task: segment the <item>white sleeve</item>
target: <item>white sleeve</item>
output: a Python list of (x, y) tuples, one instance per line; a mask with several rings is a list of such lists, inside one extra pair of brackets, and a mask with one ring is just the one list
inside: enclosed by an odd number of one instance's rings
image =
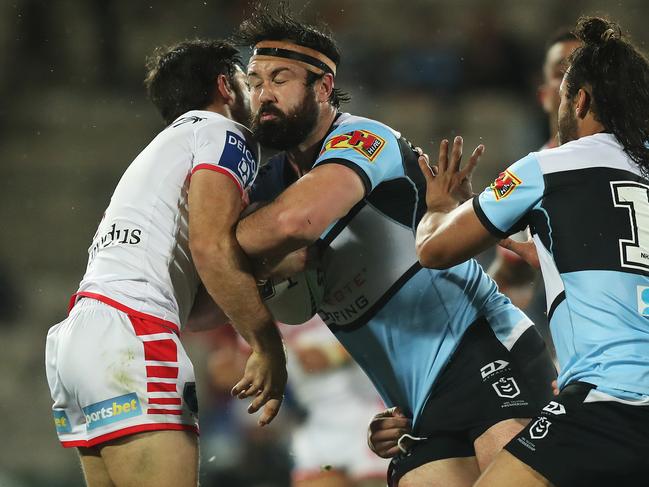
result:
[(232, 123), (224, 123), (220, 121), (205, 125), (197, 129), (195, 133), (196, 142), (192, 168), (192, 174), (198, 170), (205, 169), (220, 172), (232, 178), (242, 192), (251, 186), (256, 176), (258, 168), (257, 156), (258, 152), (256, 143), (252, 140), (251, 134), (244, 133), (243, 129)]

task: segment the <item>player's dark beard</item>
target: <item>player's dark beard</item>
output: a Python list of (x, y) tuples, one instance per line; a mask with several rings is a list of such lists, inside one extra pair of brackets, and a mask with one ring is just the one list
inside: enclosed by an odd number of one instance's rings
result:
[[(314, 92), (307, 89), (303, 98), (298, 106), (286, 114), (272, 104), (262, 104), (251, 122), (251, 129), (255, 137), (263, 146), (277, 150), (289, 150), (302, 143), (313, 130), (317, 122), (318, 116), (318, 108)], [(275, 120), (260, 121), (261, 115), (272, 114), (276, 116)]]
[(570, 106), (565, 112), (564, 114), (560, 114), (558, 121), (558, 140), (560, 146), (566, 143), (578, 139), (577, 122), (576, 116), (574, 113), (574, 106)]

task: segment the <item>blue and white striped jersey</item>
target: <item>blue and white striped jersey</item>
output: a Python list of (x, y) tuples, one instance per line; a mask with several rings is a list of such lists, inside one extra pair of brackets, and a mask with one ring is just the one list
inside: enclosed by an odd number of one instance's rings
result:
[(512, 165), (488, 188), (474, 200), (474, 207), (484, 226), (497, 236), (504, 236), (530, 224), (541, 263), (547, 294), (548, 316), (560, 366), (559, 387), (575, 381), (584, 381), (597, 385), (599, 391), (622, 400), (640, 400), (649, 394), (649, 183), (612, 134), (600, 133), (567, 143), (560, 147), (530, 154)]
[[(472, 260), (446, 270), (421, 269), (415, 250), (415, 230), (425, 211), (425, 184), (412, 146), (395, 131), (383, 124), (369, 119), (341, 114), (324, 141), (315, 166), (328, 163), (344, 164), (354, 170), (365, 183), (366, 195), (345, 217), (333, 223), (321, 237), (320, 244), (326, 249), (324, 256), (326, 280), (325, 299), (319, 311), (321, 317), (367, 374), (388, 406), (399, 405), (416, 421), (436, 379), (455, 350), (468, 326), (481, 316), (486, 317), (500, 340), (510, 350), (516, 339), (533, 323), (504, 296), (476, 262)], [(251, 194), (252, 201), (271, 201), (296, 178), (283, 154), (279, 154), (261, 169)]]

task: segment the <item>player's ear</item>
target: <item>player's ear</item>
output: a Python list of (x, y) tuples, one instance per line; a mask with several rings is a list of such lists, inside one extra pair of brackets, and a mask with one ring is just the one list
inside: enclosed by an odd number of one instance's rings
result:
[(328, 102), (334, 87), (334, 80), (333, 75), (329, 73), (325, 73), (319, 81), (317, 85), (316, 94), (318, 102)]
[(585, 118), (589, 111), (591, 106), (591, 94), (584, 88), (580, 88), (577, 94), (576, 99), (575, 105), (576, 117), (581, 119)]
[(230, 103), (234, 98), (234, 93), (231, 85), (226, 75), (223, 74), (219, 74), (216, 81), (218, 94), (221, 96), (226, 104)]

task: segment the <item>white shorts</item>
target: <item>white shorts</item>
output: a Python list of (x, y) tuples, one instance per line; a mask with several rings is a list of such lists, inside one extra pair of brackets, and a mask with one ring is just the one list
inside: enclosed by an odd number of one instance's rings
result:
[(292, 475), (293, 481), (304, 481), (319, 475), (324, 471), (331, 469), (342, 471), (356, 481), (370, 478), (386, 479), (389, 460), (381, 458), (371, 451), (367, 445), (367, 429), (370, 421), (381, 406), (380, 402), (372, 403), (368, 401), (342, 400), (338, 405), (324, 408), (316, 406), (309, 409), (307, 419), (296, 430), (293, 435), (291, 451), (294, 461)]
[(193, 367), (175, 331), (177, 327), (172, 323), (128, 309), (124, 311), (94, 299), (83, 298), (74, 307), (66, 319), (49, 330), (46, 345), (46, 372), (52, 398), (55, 427), (59, 438), (64, 447), (90, 447), (124, 436), (146, 431), (161, 430), (190, 430), (198, 433), (197, 401)]

